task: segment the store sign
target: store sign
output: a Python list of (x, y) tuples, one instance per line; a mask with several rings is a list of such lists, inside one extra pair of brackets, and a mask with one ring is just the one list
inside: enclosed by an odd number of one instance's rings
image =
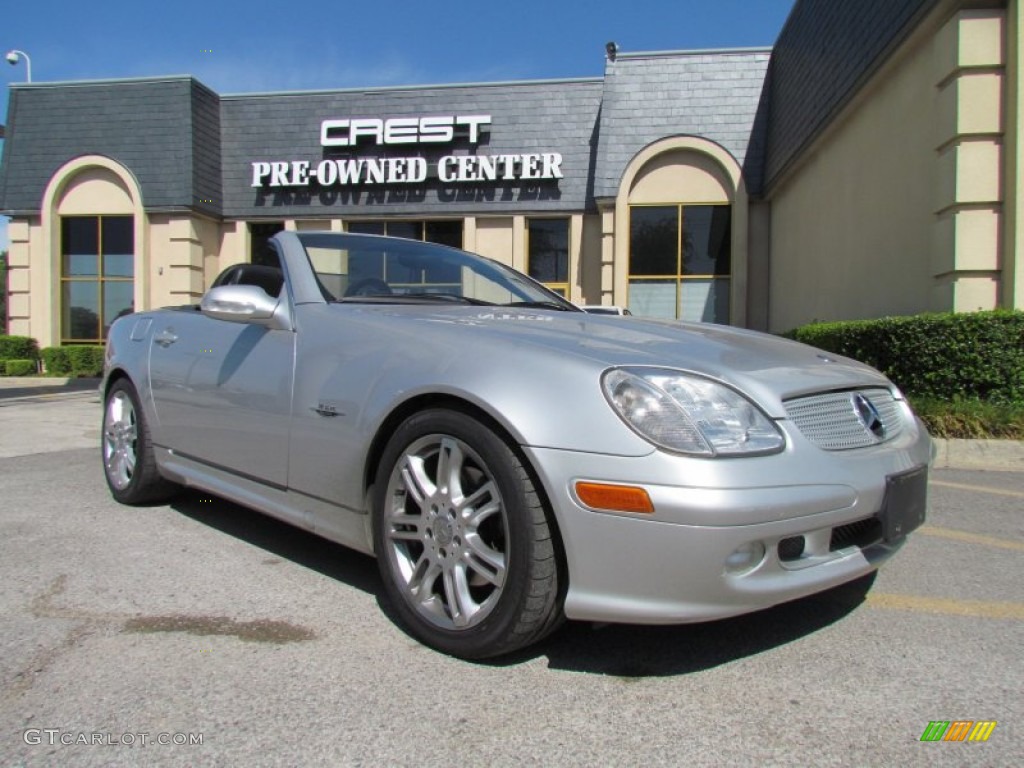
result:
[[(305, 160), (264, 160), (251, 162), (251, 187), (306, 187), (316, 184), (322, 187), (368, 185), (414, 184), (425, 182), (432, 175), (444, 184), (482, 182), (536, 181), (562, 179), (562, 155), (552, 151), (520, 154), (472, 155), (446, 155), (434, 161), (419, 156), (401, 157), (360, 157), (326, 158), (317, 162)], [(490, 115), (449, 115), (393, 118), (351, 118), (323, 120), (320, 130), (320, 144), (324, 147), (396, 146), (414, 144), (441, 144), (464, 140), (476, 146), (492, 121)]]
[(446, 143), (454, 140), (456, 128), (468, 130), (468, 141), (473, 144), (479, 143), (481, 128), (490, 124), (492, 118), (488, 115), (407, 117), (383, 120), (376, 118), (367, 118), (324, 120), (321, 125), (321, 145), (326, 147), (343, 146), (355, 146), (364, 138), (371, 139), (378, 145), (412, 144), (417, 143)]

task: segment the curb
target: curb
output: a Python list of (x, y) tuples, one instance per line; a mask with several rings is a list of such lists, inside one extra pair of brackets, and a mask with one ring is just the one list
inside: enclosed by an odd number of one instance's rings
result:
[(31, 377), (26, 376), (24, 377), (0, 377), (0, 389), (13, 389), (43, 387), (56, 387), (65, 386), (71, 381), (70, 377), (41, 377), (43, 376)]
[(937, 469), (958, 469), (1024, 472), (1024, 441), (1011, 440), (944, 439), (932, 438), (936, 453), (932, 468)]
[(101, 379), (97, 378), (42, 377), (8, 377), (0, 378), (0, 401), (12, 401), (28, 398), (50, 397), (68, 394), (90, 392), (97, 393)]

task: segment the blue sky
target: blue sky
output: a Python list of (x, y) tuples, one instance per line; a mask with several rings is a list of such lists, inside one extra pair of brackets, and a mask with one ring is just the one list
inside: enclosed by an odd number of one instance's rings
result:
[[(17, 48), (30, 54), (34, 82), (191, 74), (219, 93), (601, 76), (604, 68), (604, 44), (613, 39), (624, 52), (732, 47), (770, 46), (775, 40), (795, 0), (546, 0), (515, 0), (511, 2), (347, 2), (343, 0), (292, 3), (262, 0), (178, 0), (166, 3), (113, 0), (82, 2), (44, 0), (10, 0), (0, 30), (0, 53)], [(2, 62), (0, 113), (6, 123), (8, 83), (25, 81), (25, 63), (12, 67)], [(0, 223), (0, 249), (7, 248), (6, 226)]]

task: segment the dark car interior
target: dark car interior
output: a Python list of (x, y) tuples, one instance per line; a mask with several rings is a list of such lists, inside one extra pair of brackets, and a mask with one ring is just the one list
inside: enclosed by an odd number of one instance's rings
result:
[(284, 279), (281, 267), (245, 263), (229, 266), (218, 276), (211, 287), (217, 287), (225, 285), (252, 285), (260, 287), (271, 297), (278, 297), (283, 286)]

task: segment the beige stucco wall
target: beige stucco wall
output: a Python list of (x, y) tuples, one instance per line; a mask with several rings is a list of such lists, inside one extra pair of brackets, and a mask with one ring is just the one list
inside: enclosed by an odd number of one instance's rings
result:
[(769, 303), (768, 326), (776, 332), (816, 320), (856, 319), (928, 311), (989, 309), (998, 306), (1003, 249), (1002, 238), (1001, 133), (1003, 129), (1002, 11), (965, 11), (921, 29), (881, 71), (771, 195)]
[(697, 204), (728, 204), (731, 200), (732, 181), (722, 167), (710, 157), (694, 150), (678, 150), (665, 152), (644, 165), (634, 180), (628, 199), (630, 205)]
[(934, 220), (932, 204), (936, 170), (931, 126), (936, 105), (930, 44), (921, 44), (883, 83), (876, 83), (870, 96), (839, 126), (771, 197), (769, 302), (768, 329), (780, 332), (808, 322), (915, 313), (930, 309), (932, 276), (930, 258)]
[(513, 222), (511, 217), (477, 217), (475, 232), (475, 252), (479, 254), (507, 264), (511, 264), (513, 248)]
[(8, 253), (8, 294), (7, 299), (8, 321), (8, 332), (13, 335), (19, 335), (37, 338), (31, 319), (33, 301), (31, 264), (41, 251), (41, 229), (38, 218), (30, 219), (11, 219), (8, 225), (9, 248)]
[(1006, 90), (1005, 116), (1006, 125), (1005, 132), (1003, 176), (1005, 187), (1003, 245), (1004, 260), (1002, 285), (1004, 306), (1024, 310), (1024, 171), (1021, 167), (1021, 160), (1024, 155), (1024, 127), (1021, 120), (1021, 109), (1024, 104), (1024, 80), (1021, 76), (1024, 63), (1024, 48), (1021, 44), (1020, 36), (1024, 23), (1024, 7), (1019, 0), (1010, 0), (1007, 11), (1006, 56), (1005, 80)]

